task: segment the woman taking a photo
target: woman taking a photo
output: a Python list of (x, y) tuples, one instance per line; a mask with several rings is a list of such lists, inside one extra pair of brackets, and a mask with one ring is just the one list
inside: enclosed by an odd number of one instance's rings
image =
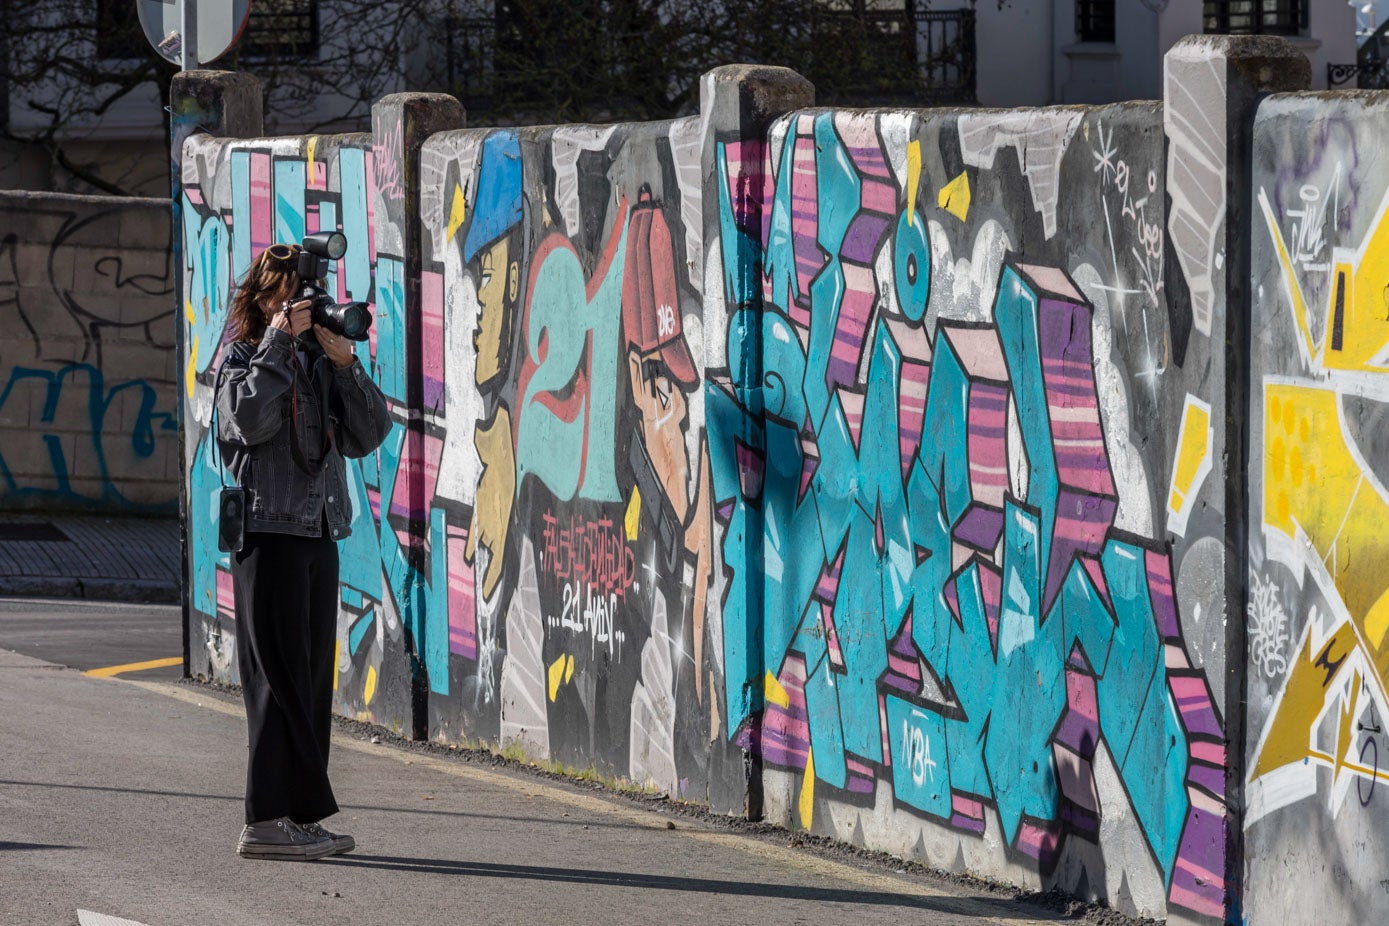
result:
[(328, 775), (335, 641), (339, 594), (338, 542), (349, 535), (352, 516), (343, 457), (362, 457), (379, 447), (392, 426), (385, 398), (354, 355), (351, 341), (311, 322), (310, 300), (291, 301), (300, 289), (298, 245), (274, 244), (258, 255), (233, 298), (227, 352), (218, 375), (216, 399), (218, 449), (245, 494), (245, 531), (240, 550), (231, 554), (237, 628), (237, 658), (248, 722), (249, 746), (244, 828), (236, 851), (245, 858), (309, 860), (352, 849), (352, 837), (330, 833), (318, 822), (338, 811)]

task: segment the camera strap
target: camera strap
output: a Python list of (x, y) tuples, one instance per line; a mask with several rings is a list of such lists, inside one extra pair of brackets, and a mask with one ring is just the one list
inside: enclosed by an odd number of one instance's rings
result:
[[(211, 458), (213, 465), (217, 468), (221, 485), (223, 489), (229, 488), (227, 481), (227, 470), (231, 468), (234, 472), (240, 452), (234, 452), (230, 462), (224, 459), (221, 449), (221, 444), (218, 427), (218, 400), (223, 383), (223, 378), (219, 372), (213, 394), (212, 410), (210, 417), (208, 434), (211, 441)], [(239, 473), (237, 479), (239, 485)]]

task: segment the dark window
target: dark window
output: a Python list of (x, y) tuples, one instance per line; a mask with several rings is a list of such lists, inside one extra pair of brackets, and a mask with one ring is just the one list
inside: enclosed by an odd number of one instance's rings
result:
[(1111, 43), (1115, 41), (1115, 0), (1077, 0), (1076, 13), (1076, 30), (1079, 41), (1086, 42), (1100, 42)]
[(238, 45), (238, 54), (245, 57), (278, 59), (313, 56), (319, 51), (319, 19), (318, 0), (257, 0), (252, 5), (245, 31)]
[(146, 39), (138, 17), (138, 9), (135, 3), (118, 0), (98, 0), (97, 6), (96, 31), (97, 58), (102, 59), (142, 59), (154, 53)]
[(1310, 0), (1204, 0), (1204, 31), (1208, 33), (1298, 35), (1307, 25)]

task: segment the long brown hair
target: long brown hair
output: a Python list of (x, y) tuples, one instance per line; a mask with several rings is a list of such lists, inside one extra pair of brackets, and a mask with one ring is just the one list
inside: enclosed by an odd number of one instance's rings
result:
[[(277, 303), (291, 297), (298, 282), (296, 268), (298, 245), (271, 245), (258, 254), (237, 289), (231, 303), (227, 333), (227, 340), (260, 343), (268, 323), (260, 304), (268, 298)], [(292, 257), (283, 257), (283, 250), (291, 251)]]

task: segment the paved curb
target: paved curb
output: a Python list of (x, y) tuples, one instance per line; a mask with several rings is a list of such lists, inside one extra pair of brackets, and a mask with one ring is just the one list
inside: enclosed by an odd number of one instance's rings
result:
[(177, 604), (180, 600), (178, 587), (159, 580), (86, 578), (60, 577), (0, 576), (0, 597), (77, 598), (96, 600), (144, 603)]
[(179, 603), (182, 549), (178, 519), (125, 517), (70, 513), (0, 512), (0, 596), (85, 599), (142, 603)]

